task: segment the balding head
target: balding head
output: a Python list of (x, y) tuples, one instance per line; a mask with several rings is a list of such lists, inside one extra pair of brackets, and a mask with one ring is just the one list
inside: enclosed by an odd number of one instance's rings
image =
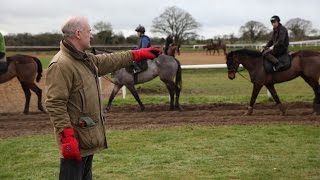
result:
[(75, 32), (78, 31), (82, 31), (88, 23), (88, 19), (86, 17), (80, 16), (73, 16), (68, 18), (63, 25), (61, 31), (62, 29), (63, 37), (65, 38), (69, 38), (75, 36)]

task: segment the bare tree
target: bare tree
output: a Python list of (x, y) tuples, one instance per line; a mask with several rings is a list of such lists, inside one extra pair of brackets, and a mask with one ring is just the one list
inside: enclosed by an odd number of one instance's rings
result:
[(290, 36), (295, 39), (297, 40), (301, 40), (305, 38), (306, 38), (307, 34), (308, 35), (312, 34), (317, 31), (314, 29), (312, 29), (312, 25), (311, 21), (299, 18), (295, 18), (288, 20), (285, 25), (285, 26), (290, 32)]
[(240, 31), (242, 38), (250, 41), (251, 42), (255, 42), (262, 37), (267, 34), (268, 30), (266, 26), (260, 22), (256, 21), (249, 21), (244, 25), (240, 27)]
[(184, 10), (175, 6), (173, 6), (165, 9), (165, 11), (153, 20), (153, 23), (151, 31), (160, 33), (166, 35), (172, 34), (173, 35), (175, 39), (175, 43), (181, 43), (185, 37), (186, 38), (187, 38), (195, 36), (196, 34), (195, 30), (199, 28), (201, 25), (193, 18), (191, 14), (190, 14)]
[(96, 34), (94, 34), (94, 43), (97, 44), (112, 44), (112, 35), (113, 37), (112, 27), (111, 23), (102, 21), (99, 21), (93, 25), (94, 32), (96, 32)]
[(93, 29), (98, 33), (102, 31), (112, 31), (112, 27), (111, 23), (102, 21), (100, 21), (98, 22), (93, 25)]

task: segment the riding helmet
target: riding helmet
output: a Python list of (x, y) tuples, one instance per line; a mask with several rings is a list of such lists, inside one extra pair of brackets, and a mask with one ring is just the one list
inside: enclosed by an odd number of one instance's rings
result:
[(280, 22), (280, 20), (279, 16), (275, 15), (271, 17), (270, 21), (272, 22), (276, 21)]
[(144, 33), (145, 32), (145, 28), (141, 25), (139, 25), (135, 30), (136, 32), (140, 32)]

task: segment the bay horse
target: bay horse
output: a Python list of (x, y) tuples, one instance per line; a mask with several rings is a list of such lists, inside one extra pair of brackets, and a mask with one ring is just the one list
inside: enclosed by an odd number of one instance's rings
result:
[(43, 112), (44, 112), (44, 110), (42, 104), (42, 90), (34, 83), (36, 82), (34, 81), (39, 82), (42, 76), (42, 67), (41, 63), (39, 59), (35, 57), (26, 55), (14, 55), (6, 58), (7, 60), (7, 67), (8, 65), (7, 71), (0, 74), (0, 83), (3, 83), (8, 81), (16, 77), (19, 81), (21, 85), (25, 95), (26, 101), (25, 100), (25, 105), (23, 113), (28, 115), (29, 111), (29, 107), (31, 94), (30, 90), (31, 90), (36, 93), (36, 94), (38, 98), (38, 109)]
[[(141, 101), (139, 96), (135, 87), (136, 84), (140, 84), (151, 80), (158, 76), (159, 76), (161, 81), (165, 84), (170, 96), (170, 110), (176, 109), (180, 111), (183, 110), (179, 102), (180, 93), (182, 88), (182, 78), (181, 67), (180, 63), (177, 59), (172, 56), (161, 54), (156, 59), (152, 60), (147, 60), (148, 68), (144, 71), (137, 74), (136, 82), (133, 74), (128, 72), (125, 67), (112, 73), (112, 82), (114, 86), (113, 90), (109, 98), (108, 104), (104, 111), (109, 111), (113, 100), (116, 95), (121, 88), (121, 87), (126, 86), (134, 97), (138, 103), (142, 112), (145, 108)], [(92, 49), (92, 54), (100, 54), (105, 52)]]
[(208, 51), (211, 56), (211, 52), (213, 49), (213, 55), (215, 55), (216, 50), (219, 56), (220, 54), (219, 48), (220, 49), (222, 49), (224, 53), (225, 56), (226, 54), (226, 45), (222, 43), (219, 47), (219, 44), (214, 43), (212, 44), (208, 44), (204, 46), (203, 47), (204, 50), (206, 50), (206, 54), (208, 55)]
[(257, 97), (262, 87), (264, 86), (268, 89), (280, 110), (280, 115), (285, 115), (286, 109), (281, 103), (274, 86), (275, 83), (279, 83), (287, 81), (294, 79), (298, 77), (302, 77), (307, 84), (312, 87), (314, 92), (315, 96), (313, 103), (313, 113), (319, 115), (320, 113), (320, 88), (319, 84), (320, 70), (320, 54), (319, 52), (304, 50), (296, 52), (291, 55), (292, 59), (290, 68), (282, 72), (266, 73), (263, 63), (262, 53), (258, 51), (245, 49), (239, 49), (241, 50), (232, 51), (228, 53), (226, 57), (227, 61), (226, 62), (228, 70), (228, 76), (230, 80), (234, 79), (238, 68), (241, 63), (244, 68), (248, 70), (253, 87), (252, 94), (249, 106), (247, 111), (244, 115), (251, 115), (253, 112), (253, 107), (255, 103)]
[(171, 45), (173, 46), (169, 46), (167, 53), (168, 53), (168, 56), (172, 56), (175, 57), (175, 53), (177, 53), (180, 57), (180, 45)]

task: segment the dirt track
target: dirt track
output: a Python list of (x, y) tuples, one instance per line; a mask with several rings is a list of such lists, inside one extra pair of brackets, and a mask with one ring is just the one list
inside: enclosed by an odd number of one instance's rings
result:
[[(138, 112), (137, 106), (117, 107), (113, 107), (107, 115), (107, 128), (119, 129), (142, 128), (149, 128), (168, 127), (184, 125), (200, 125), (213, 126), (237, 124), (241, 125), (254, 124), (279, 123), (302, 124), (307, 124), (320, 126), (320, 117), (311, 115), (311, 105), (306, 103), (297, 103), (293, 104), (287, 104), (288, 106), (287, 116), (279, 116), (278, 111), (273, 104), (269, 104), (257, 105), (257, 108), (253, 116), (241, 116), (245, 111), (245, 106), (236, 104), (203, 105), (184, 106), (184, 112), (167, 111), (167, 106), (147, 106), (145, 112)], [(21, 113), (0, 113), (0, 137), (9, 137), (34, 134), (52, 133), (53, 131), (52, 125), (47, 114), (35, 112), (31, 112), (28, 116)]]
[[(273, 104), (269, 104), (257, 105), (254, 115), (249, 117), (241, 115), (246, 111), (244, 105), (234, 104), (202, 105), (197, 105), (183, 106), (184, 112), (175, 112), (167, 111), (168, 106), (146, 106), (146, 112), (138, 112), (138, 106), (112, 107), (111, 112), (107, 114), (107, 128), (125, 129), (132, 128), (148, 128), (167, 127), (183, 125), (212, 125), (249, 124), (282, 123), (305, 124), (310, 124), (320, 126), (320, 116), (311, 116), (311, 103), (296, 103), (294, 104), (286, 104), (288, 107), (287, 116), (280, 116), (278, 111)], [(52, 133), (53, 130), (52, 125), (47, 114), (37, 112), (36, 105), (36, 98), (34, 93), (32, 93), (30, 112), (29, 116), (22, 114), (25, 98), (19, 83), (16, 78), (6, 83), (0, 84), (0, 138), (34, 134)], [(220, 56), (198, 56), (189, 54), (181, 57), (182, 64), (190, 64), (197, 58), (197, 62), (192, 64), (221, 63), (225, 59)], [(44, 90), (45, 71), (39, 86)], [(107, 82), (103, 82), (104, 90), (109, 87)], [(108, 97), (108, 92), (104, 91), (104, 97)], [(216, 61), (211, 63), (211, 58)]]

